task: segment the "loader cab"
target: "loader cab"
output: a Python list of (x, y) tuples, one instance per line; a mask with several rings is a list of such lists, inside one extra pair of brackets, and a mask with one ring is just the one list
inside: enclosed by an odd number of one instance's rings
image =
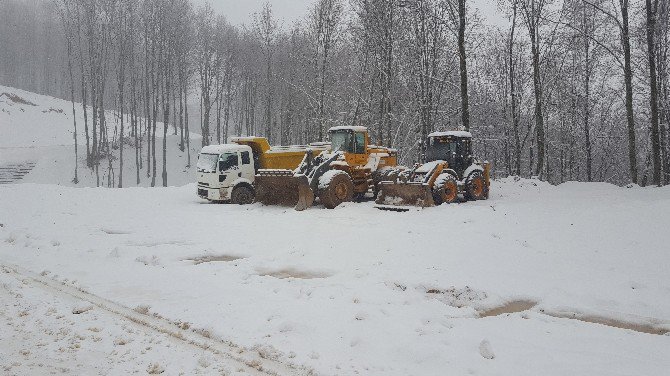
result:
[(461, 177), (465, 170), (473, 163), (472, 146), (472, 136), (469, 132), (461, 131), (450, 131), (448, 132), (439, 132), (431, 133), (428, 137), (426, 152), (426, 162), (439, 160), (443, 160), (447, 162), (450, 168), (454, 170)]
[(345, 157), (349, 165), (366, 165), (368, 158), (368, 144), (369, 144), (367, 128), (359, 126), (337, 126), (329, 129), (329, 138), (331, 142), (331, 149), (333, 152), (340, 151), (345, 153)]

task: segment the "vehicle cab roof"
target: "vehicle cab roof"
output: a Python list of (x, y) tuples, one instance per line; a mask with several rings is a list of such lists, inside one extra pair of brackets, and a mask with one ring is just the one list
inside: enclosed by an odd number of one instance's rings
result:
[(231, 144), (221, 144), (219, 145), (209, 145), (202, 148), (201, 153), (204, 154), (220, 154), (228, 152), (238, 152), (247, 151), (251, 152), (251, 148), (247, 145)]
[(344, 130), (344, 131), (365, 132), (367, 132), (367, 128), (363, 126), (338, 126), (334, 127), (331, 127), (328, 132), (340, 131)]
[(445, 131), (441, 132), (434, 132), (428, 135), (429, 138), (436, 137), (444, 137), (448, 136), (464, 138), (472, 138), (472, 134), (470, 132), (466, 131)]

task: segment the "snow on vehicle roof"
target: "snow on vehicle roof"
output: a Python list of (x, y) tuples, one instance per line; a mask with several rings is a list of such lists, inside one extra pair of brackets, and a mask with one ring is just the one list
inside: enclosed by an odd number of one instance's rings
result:
[(209, 145), (202, 148), (201, 154), (220, 154), (225, 152), (244, 151), (250, 151), (251, 149), (248, 145), (228, 144), (222, 144), (220, 145)]
[(278, 146), (273, 146), (266, 152), (271, 153), (297, 152), (302, 152), (309, 149), (317, 151), (322, 151), (327, 149), (331, 144), (323, 144), (325, 145), (317, 144), (311, 144), (307, 145), (300, 145)]
[(254, 141), (263, 137), (255, 136), (238, 136), (234, 137), (231, 137), (230, 140), (231, 142), (246, 141)]
[(362, 132), (366, 132), (367, 130), (367, 128), (362, 126), (337, 126), (335, 127), (331, 127), (329, 130), (329, 132), (342, 130), (348, 130)]
[(446, 131), (442, 132), (434, 132), (428, 135), (429, 139), (431, 137), (441, 137), (446, 136), (463, 137), (472, 138), (472, 134), (470, 132), (464, 131)]

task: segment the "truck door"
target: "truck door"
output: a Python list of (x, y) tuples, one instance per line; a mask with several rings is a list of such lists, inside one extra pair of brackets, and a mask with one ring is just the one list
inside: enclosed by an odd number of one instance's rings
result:
[(226, 153), (222, 153), (219, 157), (218, 167), (219, 177), (219, 181), (222, 187), (227, 187), (231, 185), (234, 180), (236, 180), (241, 173), (239, 165), (239, 156), (237, 152), (228, 152)]
[(255, 173), (256, 172), (254, 162), (256, 161), (252, 159), (251, 152), (247, 151), (242, 151), (240, 154), (241, 169), (241, 173), (239, 177), (242, 177), (248, 179), (253, 182)]

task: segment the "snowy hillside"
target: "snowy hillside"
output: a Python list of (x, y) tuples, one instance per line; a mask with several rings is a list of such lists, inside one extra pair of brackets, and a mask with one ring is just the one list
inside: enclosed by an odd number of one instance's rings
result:
[[(287, 365), (279, 374), (372, 375), (663, 375), (670, 369), (670, 255), (665, 237), (670, 209), (670, 188), (622, 188), (611, 185), (574, 183), (552, 186), (536, 181), (507, 179), (493, 183), (491, 200), (394, 213), (378, 211), (371, 203), (347, 204), (330, 211), (317, 207), (301, 212), (275, 207), (206, 204), (195, 197), (195, 185), (177, 188), (87, 189), (26, 184), (0, 186), (0, 262), (3, 266), (2, 285), (16, 301), (0, 309), (0, 336), (11, 340), (0, 348), (0, 367), (20, 374), (39, 372), (38, 359), (58, 359), (75, 374), (86, 373), (87, 358), (101, 351), (112, 352), (109, 369), (118, 369), (118, 355), (146, 347), (142, 354), (126, 359), (125, 369), (143, 372), (156, 365), (167, 374), (220, 374), (220, 367), (235, 371), (225, 351), (214, 352), (210, 346), (229, 346), (257, 370)], [(182, 340), (167, 349), (160, 332), (205, 345), (189, 350)], [(38, 300), (45, 283), (53, 293), (70, 295), (54, 304)], [(112, 314), (139, 320), (141, 327), (106, 324)], [(68, 328), (67, 334), (51, 336), (38, 334), (47, 321), (51, 331)], [(63, 319), (38, 319), (34, 314), (52, 310)], [(77, 344), (65, 357), (54, 349)], [(170, 355), (175, 346), (193, 357)], [(104, 337), (86, 330), (88, 326), (105, 330)], [(29, 347), (42, 341), (53, 347)]]
[[(74, 162), (72, 107), (71, 102), (0, 85), (0, 166), (0, 174), (3, 170), (10, 170), (14, 176), (19, 169), (26, 173), (20, 181), (32, 183), (48, 183), (73, 186)], [(168, 132), (167, 148), (168, 186), (179, 186), (192, 182), (194, 178), (194, 168), (187, 169), (187, 153), (179, 150), (179, 137), (172, 135), (172, 125)], [(79, 158), (79, 175), (80, 183), (76, 186), (91, 187), (96, 186), (96, 177), (92, 170), (85, 168), (85, 138), (83, 134), (84, 120), (80, 104), (76, 104), (78, 130)], [(126, 142), (124, 154), (124, 186), (136, 186), (135, 149)], [(158, 123), (157, 136), (157, 185), (161, 184), (160, 174), (162, 170), (162, 123)], [(143, 150), (144, 168), (140, 173), (140, 186), (150, 186), (150, 180), (146, 176), (146, 140), (143, 141)], [(200, 149), (200, 136), (191, 132), (191, 155), (194, 162)], [(108, 161), (103, 160), (100, 167), (101, 185), (106, 187)], [(107, 112), (106, 117), (109, 122), (110, 134), (114, 133), (115, 123), (119, 119), (111, 112)], [(118, 177), (118, 150), (113, 151), (113, 167)], [(92, 115), (89, 107), (88, 119), (90, 123)]]

